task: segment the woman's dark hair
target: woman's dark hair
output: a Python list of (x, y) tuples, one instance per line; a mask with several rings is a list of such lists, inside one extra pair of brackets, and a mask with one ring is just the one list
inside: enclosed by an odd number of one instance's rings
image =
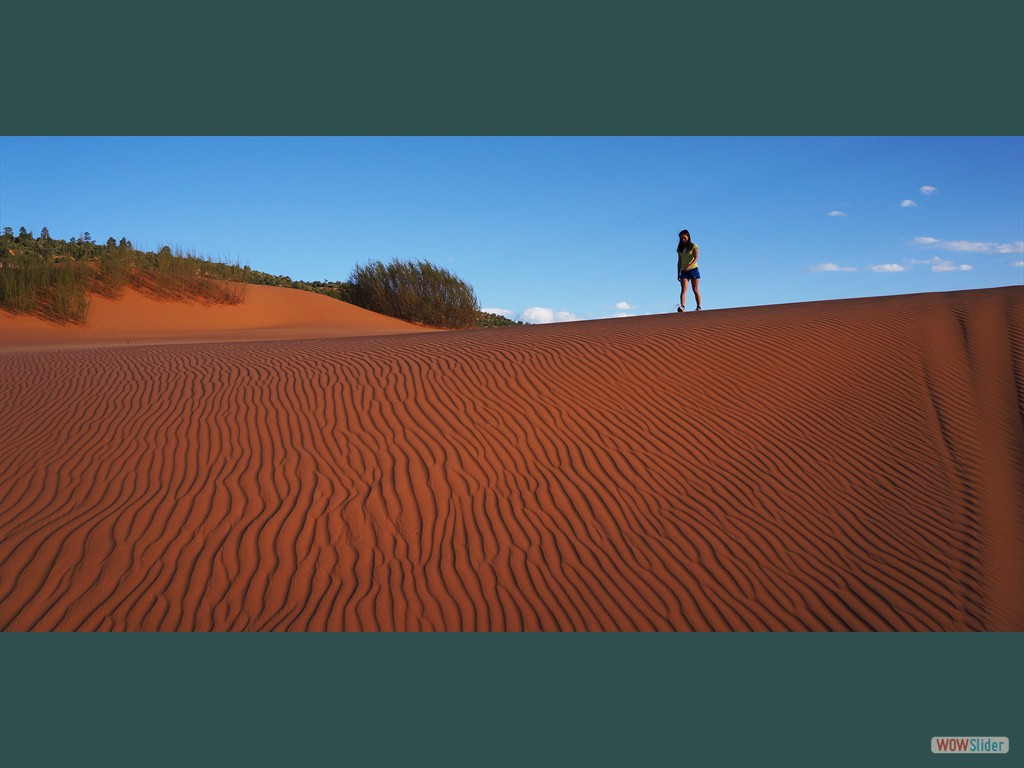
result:
[(688, 250), (693, 246), (692, 239), (690, 239), (689, 244), (684, 246), (683, 235), (686, 235), (689, 239), (690, 235), (687, 229), (685, 229), (679, 232), (679, 243), (677, 247), (677, 251), (685, 249), (684, 247)]

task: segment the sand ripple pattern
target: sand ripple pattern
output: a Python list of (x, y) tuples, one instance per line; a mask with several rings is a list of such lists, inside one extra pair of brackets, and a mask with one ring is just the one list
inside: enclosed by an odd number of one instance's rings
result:
[(1011, 288), (499, 329), (385, 337), (22, 352), (0, 354), (0, 630), (312, 631), (753, 630), (1024, 630), (1024, 457), (1024, 289)]

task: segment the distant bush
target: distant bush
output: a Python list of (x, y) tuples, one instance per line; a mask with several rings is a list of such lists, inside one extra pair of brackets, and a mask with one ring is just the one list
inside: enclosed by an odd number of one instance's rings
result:
[(352, 304), (356, 304), (356, 290), (354, 284), (347, 282), (335, 283), (323, 287), (315, 286), (314, 290), (322, 291), (327, 295), (341, 301)]
[(505, 327), (521, 325), (527, 325), (527, 322), (512, 320), (503, 316), (488, 312), (480, 311), (476, 325), (483, 328), (500, 327)]
[(375, 312), (408, 321), (434, 327), (456, 329), (476, 326), (479, 319), (479, 304), (472, 287), (447, 270), (424, 261), (402, 262), (396, 259), (387, 265), (379, 261), (356, 266), (350, 277), (350, 302)]

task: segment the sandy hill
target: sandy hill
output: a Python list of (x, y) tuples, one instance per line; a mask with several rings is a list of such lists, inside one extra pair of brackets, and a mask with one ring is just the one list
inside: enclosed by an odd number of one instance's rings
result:
[(1024, 287), (455, 332), (233, 343), (6, 351), (0, 358), (0, 630), (1024, 630)]
[(319, 294), (288, 288), (254, 285), (248, 287), (245, 301), (237, 305), (207, 305), (174, 301), (161, 301), (128, 288), (119, 300), (93, 295), (87, 322), (82, 325), (61, 325), (25, 315), (13, 316), (0, 310), (0, 349), (37, 347), (100, 346), (190, 342), (273, 340), (285, 339), (376, 335), (423, 331), (427, 329), (354, 306)]

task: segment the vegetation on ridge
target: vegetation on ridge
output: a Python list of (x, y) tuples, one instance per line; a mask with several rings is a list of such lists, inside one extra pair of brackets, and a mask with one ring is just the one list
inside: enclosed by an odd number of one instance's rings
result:
[(37, 239), (23, 228), (16, 237), (9, 226), (0, 235), (0, 307), (12, 313), (27, 313), (57, 322), (83, 323), (86, 319), (92, 294), (113, 298), (119, 297), (127, 285), (158, 300), (197, 301), (207, 304), (237, 304), (245, 299), (247, 282), (240, 266), (217, 262), (165, 246), (156, 252), (139, 251), (123, 237), (119, 242), (110, 237), (103, 246), (94, 242), (89, 233), (67, 240), (52, 238), (45, 227)]
[(446, 328), (488, 327), (521, 324), (480, 310), (472, 288), (449, 272), (426, 262), (382, 264), (378, 262), (354, 269), (349, 281), (299, 281), (254, 270), (249, 267), (219, 262), (165, 246), (154, 252), (137, 250), (129, 240), (108, 238), (105, 244), (96, 243), (88, 232), (66, 240), (51, 237), (45, 226), (37, 238), (23, 227), (17, 235), (7, 226), (0, 235), (0, 309), (17, 314), (32, 314), (56, 322), (83, 323), (88, 315), (91, 294), (117, 299), (128, 286), (156, 299), (180, 301), (196, 301), (206, 304), (237, 304), (244, 300), (249, 284), (285, 287), (323, 294), (370, 310), (420, 324)]

